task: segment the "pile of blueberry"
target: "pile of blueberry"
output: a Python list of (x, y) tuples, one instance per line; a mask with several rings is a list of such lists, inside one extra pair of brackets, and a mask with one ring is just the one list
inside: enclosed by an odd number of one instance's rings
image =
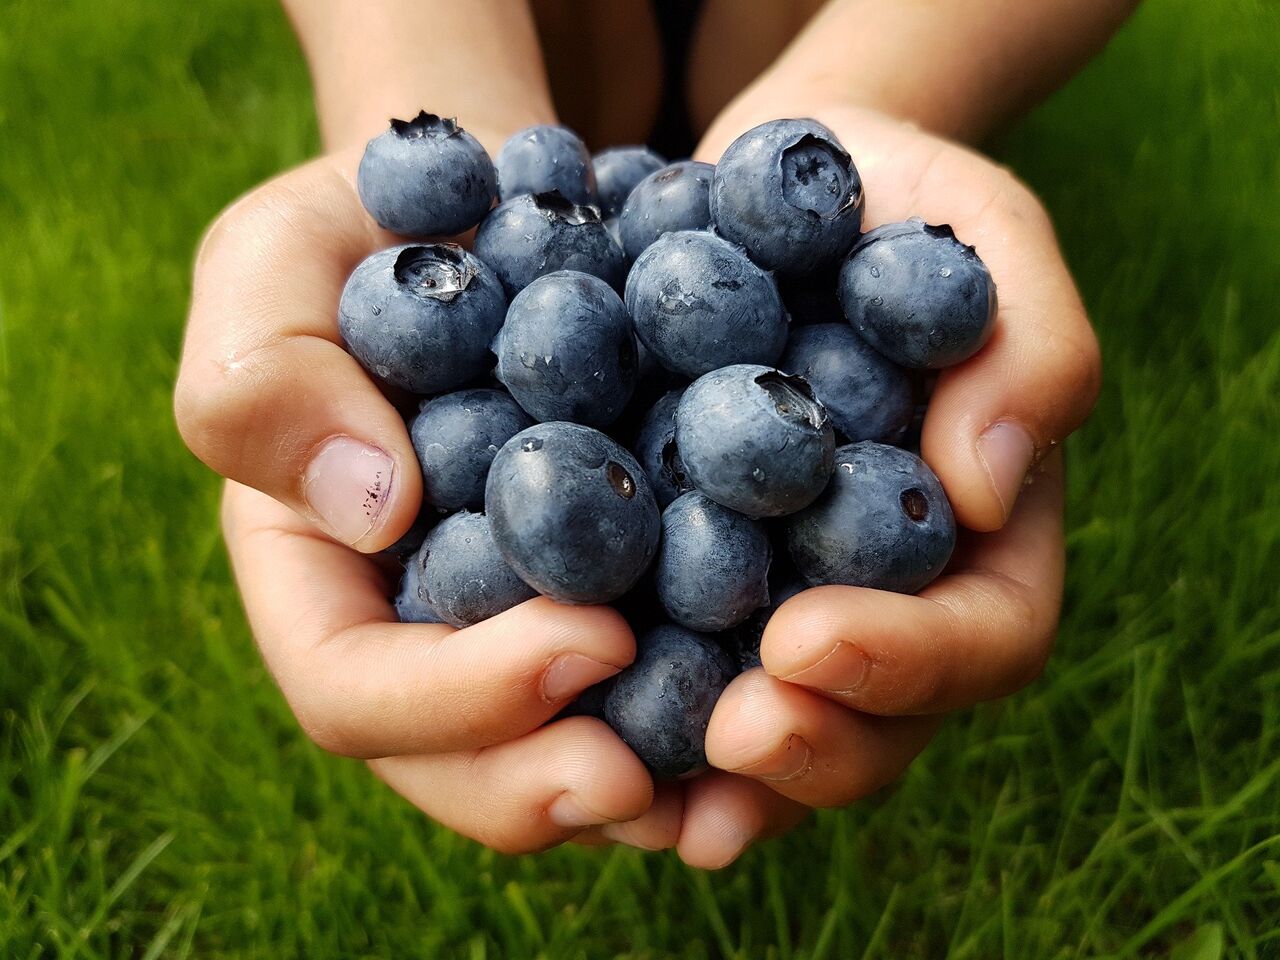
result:
[(996, 309), (995, 287), (983, 262), (947, 228), (912, 219), (860, 233), (864, 200), (859, 172), (832, 132), (812, 119), (763, 123), (735, 140), (716, 166), (694, 161), (671, 163), (640, 147), (615, 148), (591, 157), (575, 133), (553, 125), (514, 134), (494, 160), (456, 122), (422, 112), (369, 142), (357, 175), (361, 200), (381, 226), (411, 238), (453, 236), (477, 227), (471, 249), (447, 242), (414, 243), (377, 252), (354, 269), (340, 301), (340, 328), (349, 350), (390, 393), (424, 398), (409, 427), (424, 477), (424, 509), (418, 524), (394, 549), (406, 565), (396, 607), (402, 620), (470, 626), (540, 594), (571, 604), (617, 604), (639, 636), (636, 662), (569, 709), (604, 718), (660, 778), (690, 775), (705, 766), (704, 732), (715, 701), (736, 672), (757, 665), (763, 626), (780, 603), (807, 587), (835, 583), (914, 593), (936, 578), (951, 557), (957, 528), (942, 486), (912, 447), (931, 371), (972, 356), (990, 335)]

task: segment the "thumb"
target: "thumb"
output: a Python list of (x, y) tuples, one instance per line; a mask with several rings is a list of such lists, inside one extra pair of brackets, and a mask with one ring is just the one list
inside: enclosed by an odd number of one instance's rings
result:
[(1049, 221), (1032, 198), (1012, 201), (1025, 209), (994, 209), (976, 232), (977, 248), (996, 280), (1000, 301), (994, 334), (981, 351), (966, 362), (942, 372), (931, 400), (922, 435), (922, 453), (943, 482), (961, 524), (978, 532), (999, 529), (1008, 519), (1033, 465), (1083, 423), (1096, 401), (1101, 384), (1101, 359), (1098, 343), (1073, 282), (1059, 254)]
[(387, 240), (361, 209), (341, 161), (328, 157), (299, 168), (259, 188), (229, 209), (211, 229), (198, 258), (190, 319), (174, 400), (179, 431), (195, 454), (220, 474), (259, 490), (295, 509), (337, 540), (369, 553), (387, 547), (413, 523), (421, 501), (421, 474), (402, 418), (341, 344), (336, 311), (344, 280), (358, 261)]

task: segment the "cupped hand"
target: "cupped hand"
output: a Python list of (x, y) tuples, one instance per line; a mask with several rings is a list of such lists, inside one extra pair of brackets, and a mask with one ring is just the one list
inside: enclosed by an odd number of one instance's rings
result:
[(466, 631), (425, 624), (399, 624), (387, 598), (394, 584), (376, 553), (405, 532), (420, 510), (421, 474), (402, 416), (343, 348), (337, 326), (337, 304), (345, 278), (366, 255), (402, 240), (378, 229), (359, 204), (353, 183), (358, 151), (318, 159), (258, 188), (228, 209), (212, 227), (198, 256), (191, 312), (175, 402), (179, 428), (194, 453), (228, 479), (223, 504), (224, 530), (249, 620), (265, 660), (304, 729), (322, 748), (369, 760), (375, 772), (434, 818), (489, 845), (508, 852), (539, 849), (572, 837), (585, 827), (635, 819), (650, 809), (654, 786), (642, 765), (602, 722), (581, 718), (545, 725), (587, 686), (622, 669), (634, 657), (634, 638), (621, 617), (608, 608), (573, 608), (538, 599)]
[(622, 619), (606, 608), (572, 608), (537, 599), (471, 629), (395, 624), (385, 566), (372, 556), (406, 531), (418, 510), (422, 482), (401, 415), (342, 348), (335, 317), (342, 283), (361, 258), (399, 239), (378, 229), (358, 204), (353, 182), (358, 152), (327, 156), (270, 182), (232, 206), (211, 229), (198, 259), (192, 311), (176, 398), (179, 427), (195, 454), (227, 478), (223, 525), (252, 626), (266, 660), (307, 733), (329, 751), (368, 759), (377, 774), (439, 822), (503, 851), (536, 850), (569, 839), (590, 843), (617, 841), (651, 849), (673, 846), (693, 866), (721, 867), (756, 839), (788, 828), (812, 806), (846, 803), (894, 777), (929, 739), (939, 712), (1012, 690), (1033, 677), (1048, 654), (1061, 593), (1061, 465), (1049, 457), (1028, 491), (1018, 496), (1026, 470), (1085, 416), (1097, 387), (1097, 348), (1040, 206), (1007, 174), (974, 154), (873, 114), (813, 102), (805, 109), (760, 103), (757, 116), (738, 104), (710, 132), (702, 152), (710, 160), (737, 133), (776, 115), (813, 115), (832, 126), (855, 156), (867, 187), (867, 225), (912, 215), (952, 223), (961, 239), (977, 245), (1000, 287), (1001, 309), (993, 341), (975, 358), (941, 377), (925, 427), (924, 454), (945, 483), (962, 524), (987, 534), (968, 536), (946, 576), (916, 598), (839, 587), (809, 591), (782, 607), (764, 636), (764, 670), (746, 673), (726, 691), (707, 736), (713, 771), (686, 783), (654, 785), (638, 759), (601, 723), (582, 717), (545, 724), (583, 689), (631, 662), (635, 641)]
[(211, 228), (197, 259), (192, 307), (175, 401), (179, 429), (194, 453), (226, 478), (222, 525), (248, 617), (267, 664), (308, 736), (331, 753), (366, 759), (377, 774), (436, 821), (506, 853), (537, 850), (571, 839), (593, 844), (617, 841), (652, 850), (684, 844), (692, 862), (723, 863), (794, 805), (744, 777), (717, 792), (718, 773), (689, 784), (654, 784), (642, 764), (604, 723), (580, 716), (547, 724), (586, 687), (617, 672), (634, 658), (634, 637), (621, 616), (607, 607), (569, 607), (538, 598), (470, 629), (398, 622), (387, 597), (395, 585), (387, 565), (374, 555), (404, 533), (419, 512), (420, 470), (401, 415), (341, 345), (336, 308), (345, 278), (367, 254), (403, 240), (378, 229), (359, 204), (353, 183), (358, 151), (318, 159), (262, 186), (231, 206)]
[(1084, 420), (1095, 402), (1101, 379), (1098, 346), (1044, 210), (1030, 191), (1001, 166), (962, 146), (932, 136), (909, 124), (806, 92), (766, 86), (747, 93), (713, 124), (696, 156), (712, 162), (736, 136), (760, 122), (780, 117), (814, 117), (833, 129), (851, 155), (863, 179), (866, 201), (864, 229), (918, 215), (931, 223), (950, 223), (961, 240), (976, 247), (998, 285), (999, 307), (994, 334), (978, 355), (941, 373), (923, 426), (922, 455), (942, 480), (963, 530), (956, 554), (944, 575), (915, 597), (836, 585), (805, 591), (782, 606), (767, 626), (760, 645), (763, 667), (737, 677), (718, 702), (707, 734), (707, 757), (728, 776), (750, 779), (805, 807), (844, 806), (895, 778), (930, 740), (942, 713), (1014, 692), (1038, 676), (1050, 652), (1059, 615), (1064, 567), (1062, 462), (1054, 448)]

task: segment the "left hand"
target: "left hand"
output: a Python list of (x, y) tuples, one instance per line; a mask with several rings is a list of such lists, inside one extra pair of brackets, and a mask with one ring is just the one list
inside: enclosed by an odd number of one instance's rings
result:
[(707, 754), (716, 771), (688, 783), (677, 849), (695, 867), (723, 867), (755, 839), (790, 828), (812, 807), (844, 806), (895, 779), (933, 737), (943, 713), (1010, 694), (1040, 675), (1057, 629), (1064, 570), (1062, 457), (1053, 448), (1082, 423), (1096, 400), (1101, 375), (1098, 346), (1044, 210), (1032, 193), (1003, 168), (976, 153), (883, 114), (795, 91), (764, 86), (731, 105), (711, 127), (695, 156), (713, 162), (732, 139), (758, 123), (781, 117), (814, 117), (834, 130), (859, 167), (867, 199), (864, 229), (918, 215), (931, 223), (950, 223), (961, 241), (975, 245), (996, 281), (1000, 302), (995, 334), (975, 357), (941, 373), (924, 425), (922, 455), (940, 477), (963, 528), (956, 554), (944, 575), (915, 597), (840, 585), (806, 591), (782, 606), (765, 631), (761, 650), (764, 667), (738, 677), (721, 696), (707, 731)]

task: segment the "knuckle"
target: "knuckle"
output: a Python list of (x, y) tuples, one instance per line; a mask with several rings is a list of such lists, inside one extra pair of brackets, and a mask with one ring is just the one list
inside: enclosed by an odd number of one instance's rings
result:
[(1040, 676), (1048, 660), (1056, 635), (1056, 619), (1046, 617), (1045, 611), (1040, 608), (1026, 585), (1006, 577), (994, 577), (989, 588), (992, 592), (991, 599), (1006, 619), (1011, 648), (1005, 667), (999, 674), (1001, 681), (994, 693), (995, 696), (1005, 696), (1022, 689)]
[(223, 421), (222, 412), (212, 395), (212, 390), (205, 384), (201, 383), (190, 367), (184, 367), (178, 378), (174, 394), (174, 415), (180, 435), (190, 450), (202, 461), (208, 462), (213, 458)]
[(254, 194), (250, 193), (238, 199), (222, 210), (208, 226), (202, 236), (198, 246), (195, 261), (195, 271), (198, 278), (218, 256), (219, 252), (225, 248), (238, 231), (238, 224), (243, 217), (246, 205), (254, 201)]
[(1029, 643), (1020, 668), (1013, 674), (1010, 692), (1019, 690), (1035, 682), (1044, 672), (1056, 642), (1057, 630), (1056, 625), (1033, 635)]
[(219, 472), (223, 472), (243, 443), (248, 428), (260, 407), (252, 380), (230, 374), (249, 367), (240, 359), (223, 362), (194, 361), (185, 365), (176, 384), (174, 398), (174, 414), (179, 432), (189, 449), (201, 460)]
[(304, 733), (311, 741), (323, 750), (334, 755), (346, 757), (362, 757), (361, 752), (354, 749), (355, 743), (344, 723), (337, 722), (324, 708), (305, 702), (295, 702), (291, 704), (295, 717)]
[[(340, 756), (370, 760), (385, 753), (375, 748), (383, 745), (378, 735), (385, 715), (371, 708), (361, 684), (367, 677), (343, 664), (338, 647), (313, 646), (309, 657), (303, 662), (267, 658), (282, 692), (304, 734), (322, 750)], [(299, 631), (309, 633), (310, 627), (300, 622)]]
[(305, 198), (291, 183), (291, 173), (261, 185), (235, 200), (218, 214), (205, 232), (199, 245), (195, 261), (197, 278), (227, 254), (238, 255), (241, 251), (255, 253), (270, 245), (272, 238), (294, 229), (304, 210)]
[(1081, 321), (1082, 333), (1079, 342), (1080, 352), (1078, 358), (1079, 369), (1076, 374), (1082, 395), (1089, 397), (1090, 408), (1096, 400), (1101, 390), (1103, 361), (1100, 344), (1093, 327), (1083, 315)]
[(1057, 391), (1059, 395), (1073, 398), (1078, 402), (1071, 407), (1079, 410), (1081, 419), (1093, 408), (1100, 394), (1102, 385), (1102, 358), (1098, 338), (1082, 312), (1070, 338), (1063, 337), (1068, 348), (1058, 352)]

